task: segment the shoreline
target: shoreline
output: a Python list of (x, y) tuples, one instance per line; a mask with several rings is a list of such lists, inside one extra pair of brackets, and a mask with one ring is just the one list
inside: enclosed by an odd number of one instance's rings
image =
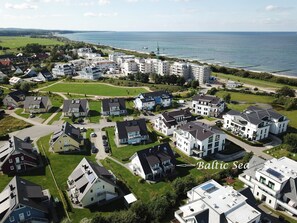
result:
[[(248, 71), (256, 73), (267, 73), (272, 75), (276, 77), (282, 77), (290, 79), (297, 79), (297, 76), (287, 75), (289, 74), (274, 73), (266, 71), (251, 70), (242, 68), (236, 68), (223, 65), (220, 65), (220, 63), (211, 63), (200, 61), (197, 59), (185, 59), (178, 57), (174, 57), (163, 55), (159, 55), (162, 56), (163, 56), (169, 59), (176, 60), (182, 60), (188, 62), (197, 62), (202, 64), (206, 64), (210, 66), (219, 66), (234, 69)], [(134, 52), (136, 53), (150, 55), (150, 53), (148, 52), (137, 50), (130, 49), (118, 47), (115, 47), (110, 45), (106, 45), (96, 44), (91, 42), (75, 40), (72, 40), (67, 37), (63, 36), (63, 34), (58, 34), (60, 35), (53, 35), (56, 37), (62, 37), (70, 41), (77, 42), (82, 42), (87, 44), (91, 44), (98, 47), (102, 46), (105, 47), (112, 48), (118, 50)]]

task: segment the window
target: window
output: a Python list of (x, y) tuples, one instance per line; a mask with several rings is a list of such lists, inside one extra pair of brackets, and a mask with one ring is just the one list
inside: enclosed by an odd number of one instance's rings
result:
[(9, 218), (10, 222), (14, 222), (15, 221), (14, 216), (10, 216)]
[(259, 192), (257, 192), (257, 196), (259, 196)]
[(10, 170), (14, 170), (14, 166), (10, 166)]
[(275, 184), (273, 182), (269, 181), (267, 186), (272, 189), (274, 189)]
[(21, 156), (21, 160), (24, 160), (24, 156)]
[(27, 216), (31, 216), (31, 212), (29, 211), (27, 211)]
[(94, 200), (92, 196), (91, 201), (93, 201)]
[(102, 187), (104, 190), (105, 186), (105, 185), (103, 185)]
[(264, 177), (260, 176), (260, 183), (265, 184), (266, 179)]
[(271, 200), (269, 200), (269, 204), (271, 204)]
[(11, 159), (9, 159), (9, 163), (12, 163), (14, 161)]
[(91, 193), (93, 193), (93, 190), (90, 190)]

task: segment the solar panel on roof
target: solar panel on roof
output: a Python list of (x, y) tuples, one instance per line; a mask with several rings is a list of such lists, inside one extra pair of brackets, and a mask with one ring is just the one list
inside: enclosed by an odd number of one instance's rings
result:
[(279, 179), (283, 178), (283, 175), (280, 173), (270, 168), (269, 167), (266, 171), (266, 172)]
[(209, 192), (215, 188), (215, 185), (211, 183), (209, 183), (201, 187), (202, 189), (203, 190), (207, 192)]

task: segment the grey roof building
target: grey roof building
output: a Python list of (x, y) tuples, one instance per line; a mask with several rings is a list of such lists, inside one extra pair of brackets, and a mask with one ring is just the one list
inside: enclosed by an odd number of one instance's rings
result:
[(126, 100), (123, 98), (114, 98), (112, 99), (103, 99), (102, 102), (102, 115), (108, 116), (111, 115), (125, 115), (127, 112), (125, 102)]
[(130, 166), (131, 170), (136, 174), (141, 176), (144, 180), (158, 180), (164, 177), (164, 176), (172, 174), (174, 172), (176, 163), (175, 156), (168, 142), (163, 144), (159, 145), (138, 151), (130, 159), (131, 161)]
[(66, 116), (70, 117), (73, 115), (76, 117), (84, 117), (88, 116), (89, 110), (89, 104), (87, 100), (88, 99), (70, 99), (68, 100), (64, 100), (63, 107), (63, 112), (64, 116)]
[(9, 93), (5, 96), (3, 100), (3, 104), (6, 106), (8, 106), (16, 108), (22, 106), (24, 103), (26, 95), (25, 94), (23, 91), (18, 90)]
[(137, 120), (132, 120), (128, 121), (116, 122), (116, 130), (115, 132), (119, 143), (122, 144), (138, 144), (142, 142), (147, 141), (149, 138), (148, 132), (146, 124), (145, 119), (139, 119)]
[(24, 111), (30, 113), (38, 113), (47, 112), (51, 107), (51, 102), (49, 98), (50, 97), (44, 96), (28, 96), (25, 98), (24, 105)]
[(15, 176), (4, 189), (0, 194), (0, 222), (8, 223), (13, 222), (50, 222), (50, 211), (49, 207), (51, 206), (50, 195), (49, 190), (43, 190), (41, 186), (21, 178)]

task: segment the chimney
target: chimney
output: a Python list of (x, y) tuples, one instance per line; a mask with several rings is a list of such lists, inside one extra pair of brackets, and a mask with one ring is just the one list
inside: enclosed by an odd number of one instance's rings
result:
[(207, 132), (206, 131), (206, 129), (203, 129), (203, 133)]

